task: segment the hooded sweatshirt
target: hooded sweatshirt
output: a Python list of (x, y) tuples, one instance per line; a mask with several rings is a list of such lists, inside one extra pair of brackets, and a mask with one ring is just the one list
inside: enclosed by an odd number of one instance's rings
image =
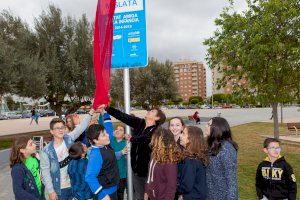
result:
[(269, 200), (282, 199), (295, 200), (297, 191), (296, 180), (292, 167), (286, 162), (285, 158), (280, 156), (273, 164), (268, 157), (260, 163), (257, 169), (256, 178), (256, 187), (257, 195), (261, 200), (265, 195)]

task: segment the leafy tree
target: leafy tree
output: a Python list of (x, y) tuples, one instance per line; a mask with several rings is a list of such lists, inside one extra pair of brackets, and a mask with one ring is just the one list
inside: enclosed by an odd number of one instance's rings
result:
[(174, 99), (171, 100), (173, 101), (175, 105), (179, 105), (182, 101), (183, 103), (183, 98), (182, 97), (178, 97)]
[[(190, 102), (194, 99), (195, 99), (199, 102), (193, 104), (202, 103), (203, 103), (203, 98), (199, 96), (192, 96), (189, 98), (189, 102)], [(194, 102), (195, 102), (195, 101), (194, 100)]]
[[(110, 94), (111, 98), (119, 108), (120, 105), (123, 105), (124, 97), (124, 85), (123, 80), (124, 82), (123, 75), (123, 70), (114, 70), (111, 75), (111, 79)], [(130, 83), (132, 82), (131, 80)]]
[[(2, 96), (7, 93), (12, 93), (18, 94), (21, 96), (29, 96), (35, 98), (42, 97), (42, 91), (45, 90), (44, 78), (44, 74), (40, 73), (44, 70), (44, 66), (40, 64), (38, 59), (33, 50), (35, 47), (33, 40), (34, 39), (34, 35), (25, 23), (18, 17), (13, 16), (10, 12), (6, 11), (2, 11), (0, 15), (0, 29), (2, 30), (0, 33), (0, 42), (1, 46), (0, 51), (0, 102)], [(24, 88), (28, 88), (25, 94)], [(36, 72), (38, 75), (34, 76)]]
[(166, 104), (170, 106), (175, 105), (173, 101), (170, 101)]
[(62, 106), (67, 105), (68, 109), (68, 113), (73, 112), (83, 105), (90, 104), (90, 100), (95, 87), (94, 84), (92, 62), (92, 28), (85, 15), (78, 21), (70, 17), (62, 18), (61, 10), (52, 5), (50, 5), (47, 12), (43, 11), (39, 18), (35, 20), (35, 24), (37, 51), (39, 58), (46, 70), (44, 72), (45, 76), (46, 89), (43, 94), (45, 99), (49, 102), (52, 109), (56, 111), (60, 115), (62, 112)]
[[(218, 93), (220, 94), (213, 94), (213, 100), (216, 101), (223, 103), (227, 103), (227, 99), (228, 101), (226, 94)], [(210, 101), (211, 103), (211, 100)]]
[(15, 104), (16, 104), (11, 96), (7, 96), (6, 98), (5, 96), (5, 100), (10, 111), (11, 110), (15, 110)]
[[(234, 77), (240, 80), (247, 79), (248, 83), (248, 87), (241, 87), (237, 85), (233, 87), (234, 92), (246, 96), (250, 96), (262, 103), (268, 103), (272, 105), (274, 116), (274, 137), (279, 138), (279, 129), (277, 109), (278, 104), (289, 97), (299, 98), (300, 94), (300, 72), (299, 67), (300, 53), (300, 0), (294, 0), (282, 1), (278, 0), (248, 0), (248, 9), (241, 14), (234, 11), (231, 7), (225, 8), (222, 14), (214, 21), (218, 28), (213, 37), (205, 40), (204, 44), (208, 46), (207, 60), (211, 68), (217, 68), (219, 72), (223, 73), (225, 77)], [(228, 67), (219, 67), (223, 65)]]
[(14, 49), (11, 43), (15, 42), (16, 35), (17, 36), (21, 35), (21, 33), (24, 32), (24, 27), (20, 19), (12, 16), (7, 11), (3, 11), (1, 14), (0, 19), (0, 30), (1, 28), (0, 37), (0, 47), (1, 45), (0, 52), (0, 102), (3, 96), (3, 95), (12, 91), (13, 87), (16, 82), (17, 75), (14, 68), (12, 64), (14, 59)]
[(189, 102), (183, 102), (182, 104), (186, 106), (190, 105), (189, 104)]
[(196, 98), (192, 99), (189, 101), (189, 103), (194, 105), (199, 103), (199, 100)]
[[(166, 61), (163, 63), (158, 62), (156, 59), (150, 57), (148, 66), (145, 68), (140, 68), (130, 69), (130, 75), (131, 99), (142, 104), (143, 107), (152, 107), (157, 105), (161, 105), (162, 101), (166, 99), (172, 99), (176, 97), (177, 92), (177, 88), (174, 81), (174, 76), (172, 68), (172, 64), (170, 61)], [(123, 102), (123, 72), (120, 70), (115, 70), (111, 78), (111, 97), (117, 102)]]
[[(119, 69), (117, 69), (112, 71), (111, 78), (110, 95), (112, 99), (116, 104), (119, 107), (124, 105), (124, 88), (123, 70)], [(131, 70), (130, 71), (130, 91), (131, 99), (135, 100), (134, 99), (134, 95), (133, 93), (135, 86), (136, 88), (134, 80), (135, 78), (135, 72), (137, 71)]]

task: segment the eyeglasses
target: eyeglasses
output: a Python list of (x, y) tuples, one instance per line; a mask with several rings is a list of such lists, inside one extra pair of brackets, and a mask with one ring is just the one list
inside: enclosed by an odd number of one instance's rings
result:
[(67, 127), (66, 126), (63, 126), (59, 127), (53, 128), (53, 130), (63, 130)]
[(281, 151), (281, 147), (270, 147), (266, 149), (274, 151), (276, 150), (277, 151)]

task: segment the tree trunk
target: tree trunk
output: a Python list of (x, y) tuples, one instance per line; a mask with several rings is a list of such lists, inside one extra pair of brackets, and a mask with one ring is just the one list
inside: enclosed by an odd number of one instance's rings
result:
[(55, 103), (57, 102), (53, 102), (47, 101), (50, 103), (50, 107), (54, 112), (55, 110), (56, 116), (59, 116), (57, 117), (61, 118), (62, 112), (62, 105), (60, 104)]
[(81, 104), (79, 103), (77, 104), (75, 104), (73, 105), (68, 108), (66, 114), (65, 112), (66, 116), (67, 116), (67, 115), (75, 113), (81, 106)]
[(272, 109), (274, 124), (274, 138), (279, 139), (279, 130), (278, 115), (278, 109), (277, 111), (278, 104), (279, 103), (275, 102), (270, 105), (272, 105)]
[(62, 111), (61, 107), (57, 106), (54, 106), (53, 109), (56, 113), (56, 114), (60, 119), (62, 115)]

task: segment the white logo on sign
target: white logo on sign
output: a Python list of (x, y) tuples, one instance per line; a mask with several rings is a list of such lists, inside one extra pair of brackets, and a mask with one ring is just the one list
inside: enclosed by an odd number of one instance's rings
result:
[(116, 3), (115, 13), (123, 13), (128, 12), (139, 11), (143, 10), (143, 0), (117, 0)]
[(113, 38), (113, 40), (118, 40), (122, 38), (122, 35), (114, 35)]

